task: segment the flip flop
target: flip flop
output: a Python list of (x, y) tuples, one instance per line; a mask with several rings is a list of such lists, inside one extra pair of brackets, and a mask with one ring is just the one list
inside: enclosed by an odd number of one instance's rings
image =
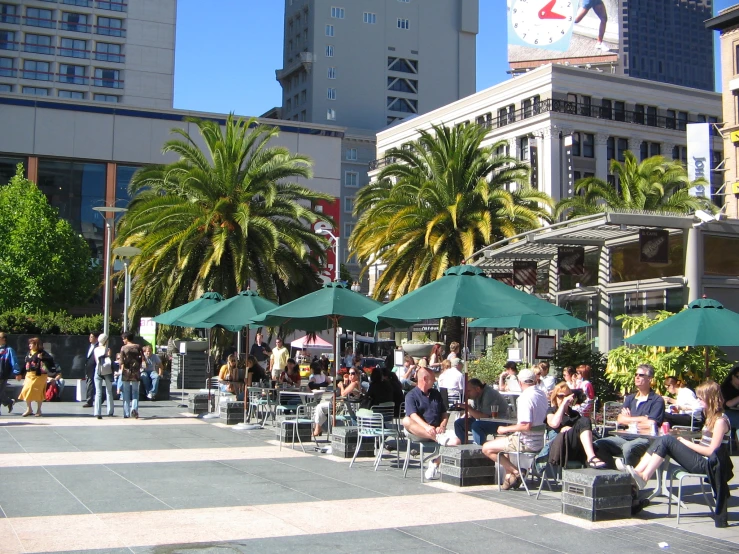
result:
[(590, 458), (587, 463), (590, 468), (597, 469), (605, 469), (607, 465), (606, 463), (601, 460), (596, 456)]

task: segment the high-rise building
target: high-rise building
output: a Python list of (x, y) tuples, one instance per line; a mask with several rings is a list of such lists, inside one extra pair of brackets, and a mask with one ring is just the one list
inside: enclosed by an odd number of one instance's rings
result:
[(378, 130), (398, 120), (429, 111), (475, 92), (476, 88), (476, 41), (479, 13), (477, 0), (285, 0), (283, 68), (275, 72), (283, 90), (281, 119), (334, 124), (363, 129)]
[(171, 108), (173, 104), (176, 0), (0, 0), (0, 92), (81, 100), (118, 103), (142, 107)]
[(621, 61), (623, 73), (635, 77), (706, 90), (715, 90), (714, 75), (714, 52), (712, 32), (705, 27), (705, 21), (713, 16), (713, 0), (621, 0), (621, 36), (622, 44)]

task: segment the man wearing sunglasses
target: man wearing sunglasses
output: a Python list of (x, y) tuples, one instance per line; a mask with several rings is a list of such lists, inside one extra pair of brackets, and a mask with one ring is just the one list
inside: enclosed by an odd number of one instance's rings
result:
[[(618, 424), (630, 426), (635, 425), (639, 433), (652, 434), (662, 423), (665, 411), (665, 406), (663, 398), (651, 389), (651, 382), (654, 375), (654, 367), (648, 364), (640, 364), (637, 369), (635, 375), (635, 384), (637, 391), (633, 394), (626, 396), (621, 412), (618, 417)], [(616, 436), (612, 436), (595, 441), (596, 449), (609, 454), (614, 457), (623, 457), (623, 464), (632, 466), (639, 463), (640, 459), (645, 453), (649, 445), (649, 440), (640, 438), (629, 440)], [(616, 462), (617, 469), (623, 469), (620, 463)]]

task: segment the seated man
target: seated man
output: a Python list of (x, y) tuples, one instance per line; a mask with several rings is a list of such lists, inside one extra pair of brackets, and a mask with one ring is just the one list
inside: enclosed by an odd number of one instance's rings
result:
[[(497, 431), (499, 434), (518, 433), (518, 435), (511, 435), (497, 438), (487, 442), (483, 446), (483, 453), (492, 460), (496, 461), (498, 453), (515, 451), (519, 450), (523, 452), (538, 452), (544, 447), (544, 423), (549, 404), (546, 394), (539, 388), (535, 386), (535, 373), (529, 369), (524, 369), (517, 375), (522, 391), (517, 403), (517, 421), (516, 425), (500, 426)], [(518, 488), (522, 482), (522, 477), (515, 466), (511, 462), (507, 456), (501, 454), (500, 461), (506, 472), (505, 480), (502, 485), (502, 489)], [(538, 426), (542, 427), (540, 431), (533, 429)]]
[[(470, 404), (467, 409), (468, 421), (467, 426), (472, 432), (474, 444), (482, 445), (490, 434), (496, 434), (500, 423), (489, 421), (480, 421), (481, 418), (500, 417), (507, 417), (507, 403), (501, 394), (490, 385), (482, 383), (478, 378), (472, 378), (467, 383), (465, 396)], [(466, 444), (467, 438), (465, 431), (465, 421), (464, 412), (461, 412), (460, 417), (454, 421), (454, 431), (456, 436), (448, 442), (448, 445)]]
[(144, 362), (141, 368), (140, 379), (144, 386), (148, 400), (155, 400), (158, 391), (158, 387), (163, 371), (163, 366), (161, 360), (158, 355), (153, 354), (151, 345), (144, 345), (143, 350)]
[[(650, 434), (655, 432), (655, 428), (661, 426), (664, 417), (665, 405), (663, 398), (651, 389), (651, 381), (654, 375), (654, 367), (648, 364), (640, 364), (637, 369), (635, 376), (636, 394), (626, 395), (621, 412), (617, 419), (618, 424), (625, 425), (635, 425), (639, 433)], [(596, 450), (603, 454), (608, 454), (612, 457), (623, 456), (623, 465), (636, 466), (649, 447), (649, 440), (639, 438), (630, 440), (617, 436), (611, 436), (595, 441)], [(601, 457), (613, 468), (613, 460)], [(621, 462), (616, 462), (615, 466), (619, 469), (623, 469)]]
[[(407, 393), (405, 398), (406, 410), (406, 416), (403, 420), (403, 425), (407, 432), (423, 440), (434, 441), (444, 444), (448, 414), (445, 410), (443, 399), (440, 392), (433, 388), (435, 378), (429, 368), (418, 368), (416, 375), (417, 379), (417, 386)], [(439, 471), (440, 457), (430, 461), (425, 476), (428, 480), (439, 479)]]

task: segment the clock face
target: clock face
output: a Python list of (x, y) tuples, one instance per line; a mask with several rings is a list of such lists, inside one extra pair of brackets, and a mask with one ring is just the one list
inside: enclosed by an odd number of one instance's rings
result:
[(514, 0), (510, 14), (510, 23), (518, 37), (527, 44), (537, 47), (546, 47), (554, 44), (570, 35), (574, 22), (574, 16), (577, 0)]

